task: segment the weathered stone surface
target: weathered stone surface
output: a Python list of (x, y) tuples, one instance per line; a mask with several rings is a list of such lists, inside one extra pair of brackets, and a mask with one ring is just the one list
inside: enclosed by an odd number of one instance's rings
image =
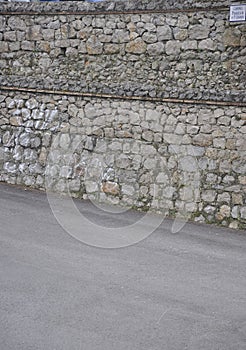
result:
[(120, 29), (115, 29), (112, 38), (112, 42), (114, 43), (118, 43), (123, 44), (121, 43), (126, 43), (128, 42), (130, 38), (128, 32), (124, 30)]
[(171, 40), (173, 41), (168, 41), (166, 44), (166, 54), (169, 55), (178, 55), (180, 52), (180, 48), (181, 46), (179, 41), (177, 41)]
[(209, 205), (204, 208), (204, 212), (208, 214), (212, 214), (216, 211), (216, 207), (214, 206)]
[(187, 28), (189, 25), (189, 19), (187, 15), (181, 15), (183, 14), (179, 15), (178, 20), (177, 27), (182, 28)]
[(21, 44), (21, 50), (26, 51), (33, 51), (35, 47), (34, 42), (28, 41), (22, 41)]
[[(239, 100), (243, 98), (244, 82), (243, 78), (244, 54), (243, 50), (245, 37), (241, 27), (227, 26), (227, 14), (215, 13), (208, 11), (197, 12), (198, 19), (194, 19), (190, 13), (168, 13), (164, 14), (155, 13), (155, 8), (170, 6), (170, 2), (160, 5), (159, 1), (151, 4), (154, 13), (132, 16), (140, 19), (133, 22), (131, 16), (115, 14), (113, 19), (105, 14), (94, 19), (93, 16), (83, 16), (83, 19), (73, 18), (66, 23), (62, 15), (49, 15), (49, 21), (40, 22), (39, 16), (34, 16), (31, 22), (26, 17), (11, 15), (0, 35), (0, 44), (3, 58), (0, 62), (0, 68), (4, 70), (2, 77), (7, 85), (9, 79), (23, 87), (32, 86), (35, 80), (40, 88), (53, 86), (57, 90), (62, 89), (66, 86), (73, 90), (86, 92), (90, 90), (107, 93), (121, 92), (122, 82), (127, 86), (127, 95), (139, 94), (152, 96), (161, 95), (167, 97), (178, 96), (182, 98), (224, 98), (232, 100)], [(125, 59), (125, 52), (141, 57)], [(231, 41), (235, 45), (239, 45), (240, 40), (240, 46), (224, 46)], [(120, 68), (122, 78), (118, 79), (118, 67)], [(157, 56), (154, 62), (148, 56)], [(143, 3), (138, 6), (147, 8), (147, 4)], [(178, 64), (176, 64), (177, 55), (180, 55)], [(55, 8), (66, 6), (61, 3)], [(23, 55), (19, 55), (19, 51), (23, 51)], [(92, 56), (88, 60), (86, 54)], [(78, 5), (70, 3), (71, 7)], [(112, 56), (106, 58), (103, 54)], [(164, 60), (162, 55), (167, 53)], [(135, 3), (130, 6), (137, 7)], [(143, 71), (138, 67), (144, 67)], [(148, 54), (144, 55), (147, 49)], [(231, 89), (233, 93), (228, 93)], [(78, 76), (82, 77), (79, 81)]]
[(159, 55), (163, 53), (165, 48), (164, 44), (161, 42), (157, 42), (159, 43), (149, 44), (147, 47), (148, 54), (152, 56), (153, 55)]
[(65, 150), (68, 150), (70, 145), (70, 138), (69, 134), (62, 134), (60, 137), (60, 147)]
[(34, 25), (30, 27), (28, 31), (27, 36), (28, 40), (40, 40), (42, 39), (41, 26), (39, 25)]
[(158, 39), (155, 33), (153, 33), (145, 32), (142, 37), (143, 40), (147, 43), (154, 43), (158, 41)]
[(140, 54), (145, 53), (147, 45), (146, 44), (141, 38), (136, 38), (135, 40), (131, 41), (130, 42), (126, 44), (126, 51), (130, 53), (136, 54)]
[(33, 109), (37, 107), (38, 105), (38, 103), (36, 99), (32, 98), (28, 100), (27, 100), (25, 104), (28, 109)]
[(246, 206), (242, 207), (240, 210), (241, 218), (245, 220), (246, 220)]
[(181, 43), (181, 46), (184, 51), (187, 50), (197, 50), (198, 46), (198, 44), (196, 40), (185, 40), (185, 41)]
[(111, 195), (118, 195), (120, 192), (120, 188), (118, 184), (118, 183), (113, 182), (109, 181), (105, 182), (103, 182), (101, 188), (104, 193)]
[(9, 32), (5, 32), (4, 35), (4, 40), (7, 41), (16, 41), (17, 39), (16, 35), (16, 31), (7, 31)]
[(11, 29), (16, 30), (24, 30), (26, 29), (26, 25), (25, 21), (18, 16), (11, 16), (8, 20), (8, 25)]
[(193, 137), (193, 139), (192, 143), (195, 145), (203, 147), (207, 147), (211, 145), (213, 141), (211, 135), (202, 134), (198, 134)]
[(171, 40), (173, 38), (172, 31), (170, 27), (171, 26), (165, 25), (161, 26), (158, 26), (157, 29), (157, 36), (159, 41), (164, 41)]
[(214, 202), (214, 201), (216, 197), (216, 191), (212, 190), (207, 190), (203, 192), (202, 195), (202, 199), (206, 202), (210, 202), (210, 203)]
[(10, 125), (17, 126), (21, 126), (23, 121), (21, 117), (17, 116), (15, 117), (11, 117), (9, 121), (10, 121)]
[(231, 28), (226, 29), (223, 36), (224, 42), (224, 43), (226, 46), (230, 46), (235, 47), (240, 46), (241, 38), (241, 33), (239, 29), (233, 27), (229, 27)]
[(239, 225), (237, 221), (234, 221), (229, 224), (229, 228), (236, 229), (240, 228), (239, 227)]
[(188, 37), (188, 33), (187, 29), (182, 29), (176, 28), (174, 31), (174, 37), (176, 40), (183, 41), (187, 39)]
[(195, 157), (189, 156), (185, 156), (180, 159), (180, 165), (182, 170), (186, 172), (197, 172), (199, 170), (197, 161), (196, 161)]
[(230, 215), (231, 210), (229, 206), (227, 205), (222, 205), (219, 212), (220, 218), (220, 219), (222, 218), (229, 217)]
[(7, 52), (8, 51), (8, 47), (9, 47), (7, 42), (0, 41), (0, 53)]
[(103, 44), (99, 41), (95, 35), (93, 36), (92, 36), (87, 40), (86, 45), (87, 50), (90, 55), (98, 55), (102, 53), (103, 51)]
[(208, 38), (208, 36), (210, 31), (210, 27), (203, 25), (198, 24), (196, 25), (190, 26), (189, 31), (189, 38), (192, 39), (204, 39)]
[[(197, 216), (198, 222), (209, 222), (245, 228), (246, 179), (245, 158), (246, 111), (242, 103), (245, 99), (245, 33), (242, 25), (228, 25), (228, 12), (198, 11), (191, 13), (158, 13), (157, 9), (174, 9), (169, 0), (160, 3), (137, 0), (131, 3), (131, 8), (153, 9), (153, 13), (143, 14), (121, 14), (77, 16), (50, 15), (47, 20), (41, 15), (0, 17), (0, 57), (1, 85), (90, 93), (87, 97), (39, 93), (3, 91), (0, 96), (1, 111), (0, 122), (0, 179), (9, 182), (44, 188), (44, 174), (50, 160), (54, 191), (65, 191), (67, 187), (77, 196), (84, 198), (86, 193), (92, 198), (116, 204), (131, 205), (165, 212), (174, 215), (174, 211), (186, 211), (189, 217)], [(59, 2), (53, 10), (64, 9), (67, 5), (71, 9), (95, 9), (100, 6), (107, 11), (108, 1), (99, 4)], [(19, 5), (10, 2), (2, 4), (3, 8), (34, 9), (47, 9), (47, 4), (33, 3)], [(169, 97), (184, 100), (195, 99), (197, 103), (166, 103), (148, 97)], [(136, 100), (89, 97), (95, 93), (108, 95), (137, 96)], [(127, 3), (115, 2), (113, 8), (122, 11)], [(217, 106), (217, 101), (227, 101), (227, 105)], [(210, 100), (206, 107), (200, 100)], [(186, 2), (174, 6), (185, 6)]]
[(119, 45), (115, 44), (105, 44), (104, 49), (105, 53), (108, 54), (116, 54), (120, 52), (120, 48)]
[(199, 43), (198, 48), (201, 50), (206, 50), (215, 51), (216, 47), (216, 46), (215, 42), (211, 39), (209, 38), (204, 40), (203, 40)]
[(43, 28), (42, 33), (44, 40), (48, 40), (49, 41), (54, 40), (54, 29), (53, 29), (47, 28), (49, 29), (44, 29)]

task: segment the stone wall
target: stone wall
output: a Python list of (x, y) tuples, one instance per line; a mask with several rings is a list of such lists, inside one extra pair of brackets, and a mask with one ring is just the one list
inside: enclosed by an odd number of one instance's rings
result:
[[(8, 13), (0, 15), (0, 58), (2, 91), (0, 97), (1, 112), (0, 119), (0, 181), (62, 192), (70, 191), (74, 196), (165, 213), (170, 216), (180, 216), (200, 222), (215, 223), (236, 228), (246, 228), (246, 152), (245, 37), (246, 29), (245, 24), (228, 24), (228, 8), (225, 1), (215, 3), (221, 7), (220, 11), (206, 1), (195, 2), (187, 1), (174, 3), (170, 1), (161, 1), (121, 2), (105, 2), (96, 4), (80, 3), (31, 4), (1, 3), (0, 9)], [(189, 9), (192, 3), (193, 9), (179, 12), (181, 8)]]
[[(108, 2), (97, 4), (81, 3), (81, 9), (102, 8), (104, 14), (86, 14), (82, 15), (70, 14), (58, 15), (54, 14), (43, 15), (41, 10), (46, 8), (47, 4), (21, 4), (22, 13), (0, 16), (0, 67), (1, 71), (0, 84), (26, 87), (62, 89), (83, 92), (95, 92), (127, 95), (206, 99), (236, 101), (245, 101), (246, 28), (245, 24), (229, 25), (228, 20), (229, 8), (214, 9), (210, 7), (205, 11), (200, 10), (173, 12), (172, 2), (163, 1), (139, 2), (139, 8), (151, 7), (156, 9), (147, 13), (133, 14), (130, 10), (126, 11), (130, 5), (137, 9), (137, 2)], [(73, 8), (73, 3), (53, 4), (53, 9)], [(3, 10), (9, 7), (9, 11), (21, 5), (11, 4), (5, 5), (0, 4), (0, 8), (4, 6)], [(40, 9), (39, 14), (31, 15), (24, 14), (29, 7), (34, 11)], [(191, 2), (175, 2), (186, 8)], [(168, 7), (170, 12), (157, 13)], [(116, 8), (112, 14), (111, 6)], [(209, 3), (201, 1), (203, 5)]]
[(66, 185), (74, 196), (128, 206), (144, 209), (150, 209), (172, 215), (181, 215), (202, 222), (220, 223), (227, 226), (245, 228), (246, 216), (246, 164), (245, 160), (246, 140), (246, 108), (230, 107), (205, 106), (137, 101), (127, 101), (97, 99), (37, 94), (19, 94), (12, 92), (1, 95), (2, 116), (0, 123), (1, 136), (0, 141), (1, 181), (63, 192), (67, 191)]

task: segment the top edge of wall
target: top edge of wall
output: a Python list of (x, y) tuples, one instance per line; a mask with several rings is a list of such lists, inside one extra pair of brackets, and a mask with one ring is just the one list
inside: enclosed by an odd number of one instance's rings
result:
[(191, 9), (204, 10), (206, 9), (211, 10), (222, 7), (228, 7), (232, 1), (226, 0), (215, 1), (203, 0), (198, 1), (190, 0), (130, 0), (105, 0), (101, 2), (93, 3), (85, 1), (71, 1), (49, 2), (27, 2), (17, 1), (9, 2), (0, 0), (0, 13), (11, 13), (15, 12), (24, 14), (27, 13), (49, 14), (67, 12), (67, 13), (92, 12), (133, 12), (137, 11), (160, 12), (180, 10), (193, 10)]

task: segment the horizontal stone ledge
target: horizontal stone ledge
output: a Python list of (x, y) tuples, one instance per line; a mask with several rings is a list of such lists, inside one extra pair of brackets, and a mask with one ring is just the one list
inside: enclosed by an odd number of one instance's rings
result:
[(212, 12), (222, 11), (224, 12), (229, 10), (227, 7), (215, 7), (213, 8), (189, 8), (177, 9), (155, 10), (127, 10), (123, 11), (117, 10), (112, 11), (112, 10), (106, 11), (108, 10), (100, 11), (96, 10), (92, 11), (54, 11), (50, 12), (30, 11), (0, 11), (0, 15), (36, 15), (36, 16), (41, 15), (51, 16), (58, 15), (85, 15), (104, 15), (137, 14), (139, 15), (144, 14), (151, 14), (186, 13), (209, 12), (214, 11)]
[(11, 91), (31, 93), (51, 94), (56, 95), (74, 96), (83, 97), (110, 99), (140, 101), (145, 101), (156, 102), (184, 104), (203, 105), (223, 106), (227, 106), (246, 107), (246, 102), (227, 101), (201, 100), (190, 99), (168, 98), (155, 97), (141, 96), (131, 96), (110, 94), (100, 93), (80, 92), (59, 90), (41, 89), (29, 88), (9, 86), (0, 86), (0, 91)]

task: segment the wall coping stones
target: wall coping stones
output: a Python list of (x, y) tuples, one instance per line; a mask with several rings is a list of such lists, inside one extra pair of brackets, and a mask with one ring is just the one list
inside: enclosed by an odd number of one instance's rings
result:
[(91, 3), (84, 1), (69, 1), (53, 3), (53, 2), (30, 3), (16, 2), (0, 2), (0, 12), (11, 12), (26, 13), (26, 12), (42, 14), (52, 14), (62, 12), (71, 12), (75, 13), (84, 12), (112, 12), (110, 11), (119, 12), (146, 11), (154, 12), (157, 11), (195, 10), (195, 11), (208, 9), (215, 10), (224, 7), (228, 7), (229, 4), (227, 0), (220, 0), (214, 1), (204, 0), (200, 1), (186, 0), (151, 0), (153, 1), (145, 0), (124, 0), (126, 1), (118, 0), (114, 1), (107, 0), (97, 3)]

